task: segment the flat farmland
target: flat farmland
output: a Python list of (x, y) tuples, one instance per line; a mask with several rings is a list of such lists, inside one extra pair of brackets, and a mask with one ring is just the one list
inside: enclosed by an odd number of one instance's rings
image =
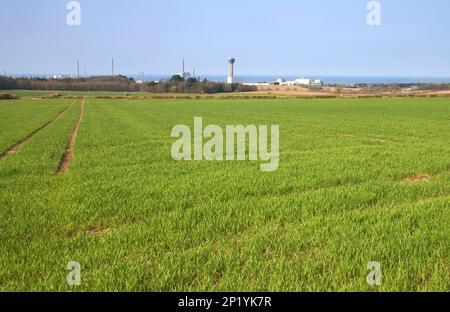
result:
[[(0, 161), (0, 291), (126, 291), (450, 291), (450, 98), (422, 98), (417, 99), (252, 99), (156, 100), (132, 99), (128, 100), (86, 99), (69, 169), (62, 174), (56, 172), (80, 115), (82, 100), (23, 100), (0, 101), (0, 153), (34, 133)], [(202, 117), (204, 125), (280, 125), (280, 157), (278, 171), (260, 172), (259, 161), (176, 161), (171, 158), (172, 128), (178, 124), (193, 127), (194, 117)], [(369, 286), (366, 280), (369, 261), (379, 262), (382, 272), (381, 286)], [(81, 286), (68, 286), (66, 280), (70, 260), (81, 264)]]

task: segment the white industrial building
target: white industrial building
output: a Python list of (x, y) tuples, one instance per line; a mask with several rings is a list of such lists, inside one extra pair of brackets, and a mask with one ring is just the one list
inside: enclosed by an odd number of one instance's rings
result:
[(191, 74), (192, 73), (187, 72), (184, 72), (180, 73), (174, 74), (180, 77), (185, 79), (186, 80), (192, 77)]
[(55, 75), (49, 78), (51, 78), (56, 79), (54, 80), (61, 79), (66, 79), (73, 78), (73, 76), (69, 75)]
[(305, 78), (302, 76), (303, 77), (294, 80), (288, 81), (286, 81), (282, 78), (276, 79), (278, 80), (274, 83), (276, 84), (281, 85), (295, 86), (293, 85), (323, 85), (323, 81), (322, 81), (318, 79), (311, 79)]
[(180, 77), (186, 80), (190, 78), (192, 78), (196, 75), (195, 74), (194, 72), (194, 76), (190, 73), (185, 71), (185, 60), (183, 57), (182, 62), (182, 72), (174, 74), (175, 75)]
[(310, 85), (311, 83), (311, 79), (307, 79), (307, 78), (302, 77), (300, 78), (295, 80), (295, 84), (300, 85)]

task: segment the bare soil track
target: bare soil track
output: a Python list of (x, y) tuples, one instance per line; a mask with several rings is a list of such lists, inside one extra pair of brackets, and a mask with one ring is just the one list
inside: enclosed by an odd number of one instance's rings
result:
[(73, 160), (74, 156), (74, 148), (77, 135), (83, 118), (84, 110), (84, 101), (83, 99), (80, 105), (80, 114), (72, 134), (70, 138), (64, 154), (63, 155), (60, 161), (60, 163), (56, 173), (61, 174), (67, 172), (69, 168), (70, 162)]
[(0, 161), (9, 155), (10, 155), (14, 153), (18, 150), (30, 139), (37, 133), (48, 126), (59, 117), (73, 105), (73, 103), (69, 103), (64, 109), (57, 113), (54, 117), (38, 128), (34, 130), (19, 141), (10, 147), (0, 154)]

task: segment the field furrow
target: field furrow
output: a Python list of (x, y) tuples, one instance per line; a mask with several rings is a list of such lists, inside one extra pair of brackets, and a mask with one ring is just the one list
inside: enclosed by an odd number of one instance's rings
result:
[(34, 130), (46, 123), (61, 111), (65, 107), (68, 105), (68, 100), (13, 100), (9, 101), (0, 101), (0, 151), (4, 151), (28, 135)]
[(84, 100), (83, 100), (80, 105), (80, 113), (77, 121), (71, 136), (70, 135), (69, 141), (64, 154), (61, 159), (60, 163), (57, 170), (57, 173), (65, 173), (69, 168), (70, 162), (73, 160), (74, 156), (75, 141), (83, 118), (84, 106)]
[(16, 143), (8, 148), (3, 152), (0, 155), (0, 160), (1, 160), (7, 156), (12, 154), (16, 152), (19, 149), (29, 140), (37, 133), (48, 126), (50, 124), (64, 113), (72, 104), (68, 104), (64, 109), (59, 112), (52, 118), (48, 121), (22, 138)]

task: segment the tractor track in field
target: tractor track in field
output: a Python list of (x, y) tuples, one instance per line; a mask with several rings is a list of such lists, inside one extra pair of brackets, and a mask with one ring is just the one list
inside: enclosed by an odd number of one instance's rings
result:
[(76, 124), (74, 128), (71, 136), (67, 145), (65, 152), (62, 157), (59, 164), (58, 168), (56, 172), (58, 174), (62, 174), (68, 171), (70, 163), (74, 158), (74, 148), (77, 135), (83, 118), (84, 112), (84, 100), (82, 100), (80, 106), (80, 113)]
[(13, 154), (18, 150), (26, 143), (37, 133), (47, 127), (69, 109), (73, 104), (74, 103), (69, 103), (64, 109), (59, 112), (52, 118), (44, 124), (40, 126), (40, 127), (34, 130), (24, 137), (19, 141), (5, 150), (5, 151), (0, 154), (0, 161), (8, 156)]

